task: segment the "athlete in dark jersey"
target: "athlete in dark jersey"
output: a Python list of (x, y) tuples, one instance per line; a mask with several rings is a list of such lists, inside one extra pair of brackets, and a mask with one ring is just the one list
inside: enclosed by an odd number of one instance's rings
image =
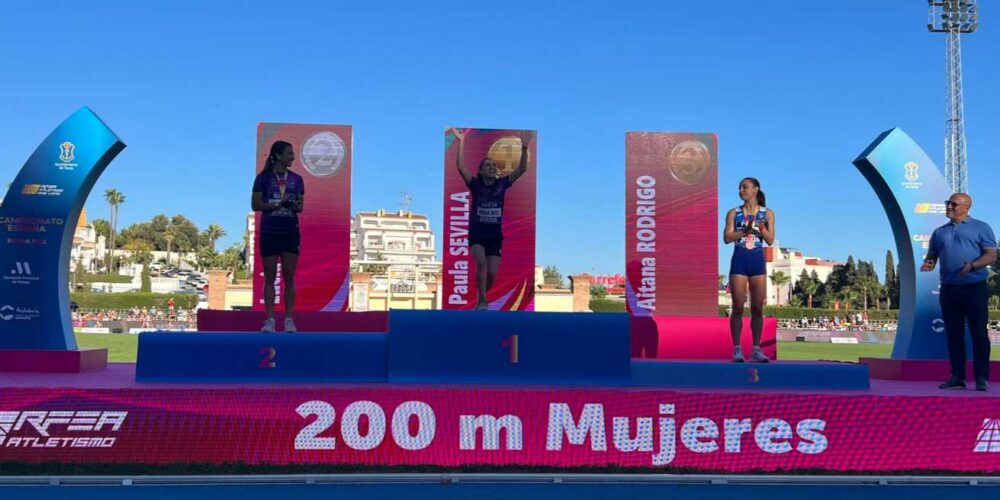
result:
[(298, 216), (304, 205), (304, 185), (303, 178), (289, 169), (295, 157), (292, 145), (284, 141), (276, 141), (272, 146), (264, 168), (256, 177), (252, 192), (252, 210), (261, 212), (259, 232), (260, 236), (260, 253), (264, 266), (264, 298), (267, 317), (261, 332), (275, 332), (274, 307), (278, 259), (282, 263), (282, 276), (285, 317), (283, 326), (285, 332), (296, 332), (293, 318), (295, 299), (295, 275), (300, 247)]
[(465, 167), (464, 158), (464, 146), (465, 130), (451, 129), (459, 144), (457, 158), (457, 168), (471, 194), (469, 242), (470, 249), (476, 261), (477, 309), (488, 309), (487, 292), (494, 284), (501, 260), (503, 235), (502, 222), (505, 194), (515, 181), (527, 171), (528, 151), (534, 133), (530, 131), (523, 131), (520, 136), (522, 150), (518, 167), (505, 177), (498, 177), (500, 171), (495, 161), (488, 157), (482, 159), (476, 176), (472, 176)]
[(730, 318), (730, 329), (734, 347), (733, 362), (744, 362), (743, 354), (740, 345), (743, 323), (743, 312), (749, 286), (751, 305), (751, 325), (753, 345), (751, 360), (764, 363), (769, 361), (760, 348), (763, 325), (763, 306), (766, 296), (766, 270), (763, 243), (773, 244), (775, 233), (773, 211), (765, 207), (765, 195), (760, 189), (759, 180), (748, 176), (739, 183), (739, 195), (743, 202), (741, 206), (727, 212), (724, 239), (725, 244), (734, 243), (734, 251), (731, 263), (729, 282), (732, 296), (732, 312)]

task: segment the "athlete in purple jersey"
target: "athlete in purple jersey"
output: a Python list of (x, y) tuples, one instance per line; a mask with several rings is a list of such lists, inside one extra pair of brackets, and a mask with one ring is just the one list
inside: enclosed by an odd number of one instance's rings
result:
[(522, 150), (518, 167), (507, 176), (499, 177), (499, 169), (494, 159), (488, 157), (481, 159), (477, 176), (472, 176), (464, 165), (464, 147), (465, 131), (457, 128), (451, 129), (459, 145), (456, 166), (471, 194), (471, 203), (469, 241), (470, 249), (476, 261), (476, 282), (478, 295), (476, 309), (488, 309), (487, 292), (493, 285), (500, 265), (502, 252), (502, 220), (505, 194), (515, 181), (527, 171), (528, 151), (534, 133), (530, 131), (522, 131), (520, 137)]
[(295, 332), (296, 328), (293, 319), (295, 299), (295, 274), (300, 248), (300, 237), (298, 221), (298, 213), (302, 212), (304, 204), (304, 178), (288, 170), (295, 158), (293, 145), (284, 141), (276, 141), (272, 146), (263, 170), (256, 178), (253, 187), (251, 204), (254, 211), (261, 212), (260, 223), (260, 252), (264, 267), (264, 298), (267, 317), (261, 332), (275, 332), (274, 310), (277, 263), (281, 260), (285, 307), (284, 332)]
[(775, 233), (774, 211), (765, 207), (765, 195), (760, 189), (759, 180), (748, 176), (739, 183), (739, 196), (744, 203), (739, 207), (732, 209), (727, 213), (724, 240), (726, 244), (735, 243), (734, 252), (731, 263), (729, 282), (732, 296), (732, 312), (730, 318), (731, 335), (734, 346), (733, 362), (744, 362), (740, 344), (743, 322), (743, 312), (749, 284), (751, 303), (751, 325), (753, 345), (751, 360), (765, 363), (769, 361), (760, 348), (763, 325), (763, 307), (766, 296), (766, 271), (763, 244), (773, 245)]

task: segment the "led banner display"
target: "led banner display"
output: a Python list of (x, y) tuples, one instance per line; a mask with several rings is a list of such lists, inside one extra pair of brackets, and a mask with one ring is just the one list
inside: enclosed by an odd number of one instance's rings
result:
[[(490, 310), (506, 310), (529, 311), (534, 309), (534, 292), (536, 229), (536, 172), (537, 136), (529, 144), (527, 170), (506, 192), (502, 207), (502, 259), (495, 282), (486, 295)], [(442, 309), (474, 309), (477, 301), (476, 278), (476, 265), (469, 246), (470, 215), (474, 213), (470, 191), (456, 167), (459, 145), (451, 128), (445, 132), (444, 186), (444, 207), (443, 296)], [(475, 177), (478, 173), (478, 167), (484, 158), (491, 158), (496, 162), (500, 177), (505, 177), (518, 167), (522, 155), (521, 130), (459, 129), (465, 133), (464, 162), (467, 170)]]
[(1000, 412), (995, 399), (972, 397), (933, 397), (766, 393), (723, 394), (625, 389), (532, 390), (441, 388), (267, 388), (196, 389), (0, 389), (0, 461), (99, 463), (184, 463), (423, 465), (620, 466), (659, 469), (671, 467), (723, 472), (818, 470), (870, 472), (909, 471), (1000, 472)]
[[(290, 169), (303, 177), (305, 188), (304, 210), (298, 215), (301, 238), (298, 266), (295, 274), (296, 294), (295, 310), (303, 312), (320, 311), (347, 311), (350, 282), (349, 270), (350, 248), (352, 141), (352, 127), (348, 125), (325, 125), (260, 123), (257, 130), (256, 173), (262, 172), (272, 144), (280, 140), (292, 143), (296, 157)], [(253, 296), (253, 310), (263, 310), (263, 262), (259, 252), (260, 230), (255, 232)], [(282, 310), (282, 275), (279, 261), (275, 300), (276, 310)], [(256, 228), (260, 228), (260, 213), (256, 213)]]

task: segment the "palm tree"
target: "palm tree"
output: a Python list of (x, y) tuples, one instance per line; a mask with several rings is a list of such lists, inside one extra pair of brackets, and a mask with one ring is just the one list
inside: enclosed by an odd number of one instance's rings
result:
[(812, 309), (813, 305), (813, 297), (818, 290), (820, 283), (810, 278), (808, 279), (804, 279), (800, 281), (800, 286), (803, 293), (807, 295), (807, 307)]
[(129, 261), (131, 263), (138, 263), (149, 262), (153, 248), (153, 245), (147, 241), (142, 239), (131, 239), (124, 247), (124, 249), (130, 252)]
[(237, 271), (243, 267), (243, 263), (241, 256), (242, 248), (239, 243), (235, 243), (224, 250), (220, 257), (220, 262), (224, 268), (228, 270), (231, 276), (235, 277)]
[(126, 196), (116, 189), (110, 188), (105, 191), (105, 199), (109, 204), (111, 211), (111, 230), (110, 253), (110, 259), (109, 272), (114, 272), (114, 254), (116, 242), (116, 231), (118, 220), (118, 216), (119, 206), (125, 202)]
[(191, 244), (185, 239), (181, 239), (178, 243), (178, 252), (177, 267), (181, 267), (181, 266), (184, 261), (183, 256), (192, 250)]
[(876, 309), (878, 310), (881, 309), (881, 299), (884, 295), (884, 291), (886, 287), (881, 284), (877, 281), (874, 280), (869, 288), (869, 294), (873, 297)]
[(774, 270), (769, 277), (772, 283), (776, 288), (777, 295), (776, 299), (778, 305), (781, 305), (781, 288), (789, 282), (790, 278), (783, 271)]
[(842, 301), (845, 309), (851, 309), (851, 305), (858, 299), (858, 294), (856, 290), (851, 288), (843, 288), (838, 294), (838, 299)]
[(219, 267), (220, 256), (211, 247), (203, 247), (196, 252), (196, 256), (198, 268), (203, 271), (209, 269)]
[(858, 274), (855, 279), (855, 286), (858, 291), (860, 291), (863, 297), (863, 309), (868, 310), (868, 294), (872, 287), (872, 285), (877, 283), (871, 275), (867, 274)]
[(164, 233), (164, 238), (166, 242), (167, 246), (167, 267), (170, 266), (172, 245), (176, 238), (176, 232), (173, 227), (168, 227)]
[(205, 232), (206, 237), (208, 238), (212, 250), (214, 253), (215, 249), (216, 241), (220, 238), (226, 235), (225, 230), (219, 225), (214, 223), (209, 225)]

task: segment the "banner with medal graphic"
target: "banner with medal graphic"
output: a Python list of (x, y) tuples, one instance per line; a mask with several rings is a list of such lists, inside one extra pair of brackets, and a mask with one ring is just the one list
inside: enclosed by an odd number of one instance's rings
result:
[[(351, 197), (352, 126), (348, 125), (325, 125), (260, 123), (257, 130), (256, 173), (262, 172), (271, 145), (276, 141), (282, 140), (293, 144), (295, 156), (291, 169), (303, 177), (305, 188), (305, 209), (298, 215), (301, 238), (300, 255), (295, 275), (296, 287), (296, 311), (347, 311), (349, 278)], [(260, 232), (260, 213), (255, 213), (254, 259), (253, 310), (263, 310), (263, 263), (259, 252)], [(279, 261), (275, 302), (277, 311), (283, 310), (283, 276)]]
[[(532, 311), (534, 306), (534, 279), (536, 232), (536, 174), (537, 134), (528, 148), (527, 171), (506, 192), (500, 216), (502, 221), (502, 258), (496, 280), (487, 295), (489, 310)], [(459, 145), (451, 128), (445, 131), (443, 242), (443, 309), (473, 309), (477, 302), (476, 279), (476, 264), (469, 247), (470, 218), (474, 213), (471, 194), (456, 167)], [(480, 161), (487, 157), (496, 161), (500, 177), (508, 175), (518, 167), (522, 155), (521, 130), (475, 129), (464, 129), (464, 165), (471, 175), (476, 177)]]
[(718, 139), (715, 133), (683, 133), (627, 132), (626, 137), (626, 284), (627, 310), (634, 317), (673, 316), (718, 317), (718, 247), (720, 238), (718, 228)]

